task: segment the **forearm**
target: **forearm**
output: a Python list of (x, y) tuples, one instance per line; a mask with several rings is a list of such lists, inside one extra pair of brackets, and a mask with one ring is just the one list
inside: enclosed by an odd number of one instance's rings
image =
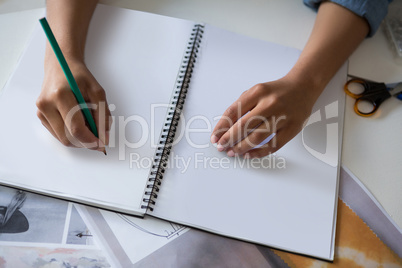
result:
[(319, 8), (315, 24), (309, 39), (297, 62), (288, 75), (298, 80), (303, 80), (303, 83), (310, 85), (312, 97), (316, 99), (321, 93), (327, 84), (346, 60), (364, 39), (367, 35), (369, 31), (369, 26), (366, 20), (356, 15), (350, 11), (336, 4), (329, 2), (323, 2)]
[[(91, 17), (95, 9), (98, 0), (47, 0), (47, 18), (57, 40), (63, 52), (67, 59), (72, 59), (82, 61), (84, 60), (84, 54), (85, 42)], [(54, 60), (54, 55), (49, 44), (47, 44), (45, 61)]]

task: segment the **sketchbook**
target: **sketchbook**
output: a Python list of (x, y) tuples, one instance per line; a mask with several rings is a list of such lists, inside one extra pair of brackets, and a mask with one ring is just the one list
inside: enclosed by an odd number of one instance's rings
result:
[(0, 120), (2, 127), (0, 134), (0, 180), (1, 184), (89, 205), (137, 216), (149, 215), (223, 235), (329, 260), (333, 259), (340, 151), (344, 105), (342, 86), (346, 79), (346, 66), (342, 67), (319, 98), (309, 122), (303, 131), (274, 155), (259, 159), (228, 158), (225, 153), (219, 152), (209, 141), (211, 132), (224, 110), (239, 97), (241, 93), (258, 83), (277, 79), (285, 75), (295, 63), (300, 53), (298, 50), (240, 35), (205, 24), (136, 11), (98, 5), (90, 25), (86, 47), (86, 63), (106, 92), (113, 120), (107, 156), (93, 150), (65, 148), (43, 127), (36, 115), (36, 101), (41, 89), (46, 38), (39, 24), (16, 69), (0, 95)]

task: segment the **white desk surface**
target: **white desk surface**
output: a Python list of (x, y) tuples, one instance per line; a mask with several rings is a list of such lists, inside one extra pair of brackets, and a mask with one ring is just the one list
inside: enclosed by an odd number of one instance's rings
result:
[[(194, 0), (190, 1), (178, 0), (138, 0), (134, 1), (126, 0), (103, 0), (102, 3), (170, 16), (204, 22), (229, 30), (257, 38), (297, 48), (302, 49), (307, 40), (315, 19), (316, 13), (303, 5), (302, 0), (283, 0), (279, 1), (269, 0)], [(347, 98), (345, 119), (342, 163), (350, 169), (364, 184), (373, 194), (398, 225), (402, 228), (402, 102), (395, 99), (387, 100), (381, 107), (379, 112), (371, 118), (363, 118), (356, 115), (353, 110), (353, 99)], [(44, 12), (45, 0), (0, 0), (0, 88), (1, 90), (15, 67), (33, 28), (37, 24), (37, 20)], [(394, 58), (385, 36), (381, 28), (373, 38), (366, 39), (350, 58), (349, 63), (349, 74), (387, 83), (402, 81), (402, 63), (398, 63)]]

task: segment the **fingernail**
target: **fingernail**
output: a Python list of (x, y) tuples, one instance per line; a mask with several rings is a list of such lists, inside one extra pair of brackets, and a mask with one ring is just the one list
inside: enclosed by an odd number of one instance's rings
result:
[(233, 150), (229, 150), (227, 153), (227, 156), (232, 157), (236, 156), (235, 155), (234, 151)]
[(214, 144), (218, 142), (218, 137), (214, 135), (212, 135), (210, 140), (212, 144)]
[(220, 153), (221, 152), (224, 150), (224, 146), (223, 146), (220, 144), (217, 145), (217, 149)]

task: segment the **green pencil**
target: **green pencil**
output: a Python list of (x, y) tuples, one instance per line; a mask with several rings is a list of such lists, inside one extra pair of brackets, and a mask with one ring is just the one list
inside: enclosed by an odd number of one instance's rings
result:
[[(80, 106), (84, 116), (89, 125), (90, 129), (94, 135), (98, 138), (98, 133), (96, 125), (91, 113), (82, 95), (74, 78), (62, 52), (45, 17), (39, 20), (45, 33), (52, 48), (57, 58), (66, 77), (72, 91), (77, 101)], [(106, 155), (106, 150), (104, 150), (104, 154)]]

